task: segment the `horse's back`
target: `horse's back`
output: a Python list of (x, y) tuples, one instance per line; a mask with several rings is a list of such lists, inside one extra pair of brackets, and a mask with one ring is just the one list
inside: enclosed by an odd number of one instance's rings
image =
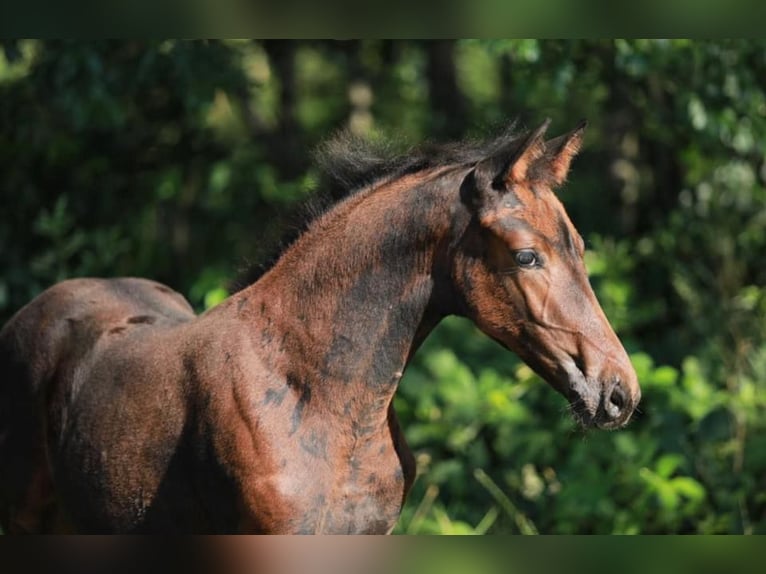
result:
[(194, 318), (193, 310), (183, 297), (169, 288), (153, 281), (132, 278), (106, 279), (85, 278), (64, 281), (49, 288), (16, 313), (0, 331), (0, 479), (0, 520), (5, 531), (31, 531), (50, 530), (58, 519), (50, 471), (47, 438), (53, 431), (61, 430), (64, 420), (49, 420), (49, 412), (66, 412), (58, 404), (51, 408), (52, 403), (66, 401), (74, 394), (75, 375), (104, 345), (119, 346), (141, 337), (141, 330), (150, 325), (158, 328), (178, 325)]

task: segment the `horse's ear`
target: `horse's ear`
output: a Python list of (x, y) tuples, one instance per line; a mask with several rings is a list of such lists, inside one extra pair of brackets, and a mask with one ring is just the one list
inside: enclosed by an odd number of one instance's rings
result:
[(553, 139), (546, 143), (545, 148), (545, 155), (544, 162), (556, 185), (561, 185), (565, 180), (573, 158), (579, 151), (581, 147), (585, 129), (587, 126), (587, 121), (583, 120), (572, 132)]
[(536, 129), (531, 132), (525, 139), (507, 165), (507, 170), (504, 176), (505, 183), (509, 186), (527, 181), (530, 168), (536, 161), (542, 157), (545, 151), (545, 143), (543, 137), (551, 121), (549, 117)]
[(473, 171), (481, 204), (490, 205), (496, 199), (498, 192), (502, 195), (503, 191), (510, 188), (514, 185), (526, 182), (533, 176), (532, 167), (544, 157), (545, 149), (544, 134), (551, 120), (547, 119), (543, 124), (528, 134), (516, 148), (509, 158), (507, 153), (498, 152), (478, 163)]

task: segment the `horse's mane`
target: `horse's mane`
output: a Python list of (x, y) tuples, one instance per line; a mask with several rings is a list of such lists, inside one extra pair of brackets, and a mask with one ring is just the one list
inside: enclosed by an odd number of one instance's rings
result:
[(371, 140), (343, 131), (320, 146), (313, 157), (320, 173), (318, 191), (312, 194), (293, 214), (293, 220), (277, 245), (258, 262), (246, 268), (232, 284), (233, 291), (239, 291), (256, 281), (272, 267), (286, 250), (317, 219), (342, 200), (383, 180), (394, 180), (410, 174), (433, 168), (474, 164), (486, 158), (509, 152), (518, 145), (520, 138), (514, 122), (495, 136), (484, 140), (473, 139), (444, 143), (427, 143), (407, 148), (393, 141), (379, 138)]

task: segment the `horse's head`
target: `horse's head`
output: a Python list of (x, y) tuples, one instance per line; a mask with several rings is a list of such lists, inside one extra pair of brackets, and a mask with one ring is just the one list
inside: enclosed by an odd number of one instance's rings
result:
[(623, 347), (604, 314), (589, 283), (583, 259), (584, 244), (552, 189), (564, 182), (572, 159), (581, 145), (584, 124), (567, 135), (545, 142), (543, 138), (547, 123), (520, 140), (515, 148), (480, 161), (464, 181), (460, 194), (472, 212), (472, 221), (459, 244), (453, 267), (454, 280), (465, 303), (469, 317), (487, 334), (511, 349), (570, 401), (574, 413), (584, 425), (615, 428), (627, 423), (641, 396), (635, 372)]

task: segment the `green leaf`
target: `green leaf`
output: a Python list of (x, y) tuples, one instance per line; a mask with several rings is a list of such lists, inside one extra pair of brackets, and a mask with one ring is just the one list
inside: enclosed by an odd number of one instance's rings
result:
[(205, 294), (204, 301), (205, 309), (209, 309), (217, 305), (226, 299), (229, 295), (228, 291), (224, 287), (219, 287), (209, 291)]
[(669, 478), (683, 462), (683, 457), (678, 454), (665, 454), (660, 457), (656, 463), (655, 468), (656, 474), (662, 478)]
[(690, 477), (675, 477), (670, 482), (675, 491), (694, 502), (701, 502), (705, 497), (706, 493), (704, 487), (696, 480)]

